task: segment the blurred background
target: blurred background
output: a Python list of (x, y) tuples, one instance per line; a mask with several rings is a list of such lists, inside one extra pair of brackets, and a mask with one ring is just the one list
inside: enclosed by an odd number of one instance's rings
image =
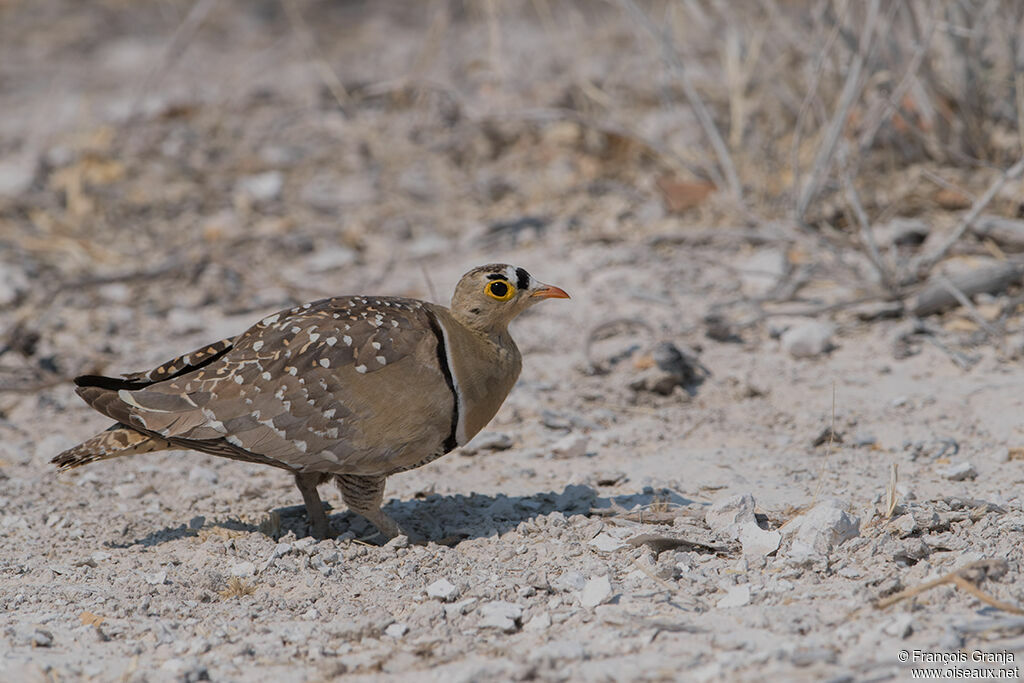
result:
[[(0, 10), (0, 296), (8, 350), (30, 351), (33, 336), (56, 339), (40, 311), (96, 306), (108, 298), (169, 320), (205, 306), (241, 313), (348, 290), (386, 287), (426, 296), (430, 287), (421, 274), (394, 279), (395, 266), (541, 239), (572, 244), (732, 240), (743, 250), (771, 241), (785, 247), (746, 265), (771, 277), (796, 271), (786, 292), (791, 300), (813, 281), (838, 280), (854, 296), (809, 295), (828, 304), (872, 297), (903, 302), (950, 251), (1002, 258), (1024, 245), (1024, 224), (1012, 222), (1024, 211), (1020, 186), (1024, 73), (1024, 4), (1012, 1), (893, 2), (794, 1), (556, 2), (550, 0), (393, 2), (189, 0), (127, 1), (1, 0)], [(66, 360), (51, 359), (49, 370), (67, 374), (83, 363), (72, 344)], [(125, 320), (101, 321), (112, 331)]]

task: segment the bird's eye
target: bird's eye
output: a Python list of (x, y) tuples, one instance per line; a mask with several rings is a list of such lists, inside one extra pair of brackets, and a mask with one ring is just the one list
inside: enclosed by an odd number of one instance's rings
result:
[(502, 302), (510, 300), (515, 294), (515, 287), (508, 282), (499, 280), (490, 282), (486, 285), (485, 290), (487, 295), (497, 300)]

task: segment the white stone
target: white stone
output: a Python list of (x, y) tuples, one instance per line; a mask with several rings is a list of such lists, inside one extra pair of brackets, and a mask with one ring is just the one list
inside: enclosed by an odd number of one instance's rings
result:
[(741, 584), (728, 589), (725, 596), (720, 599), (717, 603), (717, 607), (722, 608), (731, 608), (743, 606), (749, 604), (751, 599), (751, 592), (749, 584)]
[(158, 571), (157, 572), (145, 574), (143, 577), (147, 584), (152, 585), (161, 585), (167, 582), (167, 571)]
[(611, 583), (607, 575), (604, 576), (594, 577), (587, 581), (580, 594), (580, 602), (583, 607), (588, 608), (592, 608), (605, 603), (612, 597), (612, 590)]
[(589, 544), (602, 552), (612, 552), (623, 548), (626, 544), (621, 540), (603, 531), (590, 541)]
[(532, 617), (523, 627), (525, 631), (545, 631), (552, 626), (552, 622), (550, 614), (546, 612), (540, 612)]
[(784, 535), (793, 539), (786, 555), (792, 559), (800, 561), (826, 558), (831, 551), (842, 543), (859, 535), (859, 518), (846, 512), (842, 503), (832, 498), (818, 504), (810, 510), (791, 521), (783, 530)]
[(522, 616), (522, 606), (504, 601), (494, 601), (482, 605), (480, 609), (481, 618), (480, 627), (485, 628), (494, 628), (506, 632), (512, 632), (516, 630), (518, 621)]
[(245, 561), (232, 565), (229, 570), (229, 574), (233, 577), (237, 577), (240, 578), (253, 576), (255, 573), (255, 566), (253, 562)]
[(937, 473), (942, 477), (954, 481), (961, 481), (976, 478), (977, 472), (972, 464), (968, 462), (960, 462), (938, 470)]
[(782, 537), (779, 531), (762, 529), (754, 522), (748, 521), (739, 526), (738, 539), (742, 545), (743, 555), (765, 557), (778, 550)]
[(384, 634), (393, 638), (402, 638), (407, 632), (409, 627), (405, 624), (396, 622), (391, 624), (384, 630)]
[(452, 617), (462, 615), (467, 613), (471, 610), (473, 605), (477, 602), (477, 598), (469, 598), (458, 602), (444, 606), (446, 618), (452, 619)]
[(563, 573), (550, 582), (553, 589), (562, 592), (569, 592), (581, 590), (585, 586), (586, 580), (582, 573), (575, 571), (568, 571)]
[(756, 523), (754, 513), (755, 501), (751, 493), (744, 493), (721, 498), (714, 501), (705, 514), (705, 522), (711, 530), (731, 540), (737, 540), (739, 536), (739, 528), (746, 523)]
[(242, 193), (257, 201), (269, 201), (279, 197), (283, 188), (284, 178), (280, 171), (269, 171), (243, 177), (239, 180), (236, 187)]
[(450, 602), (456, 598), (459, 592), (457, 587), (445, 578), (441, 578), (427, 586), (426, 592), (429, 597), (440, 600), (444, 602)]
[(740, 273), (740, 282), (743, 293), (751, 297), (761, 297), (766, 295), (774, 289), (780, 278), (784, 275), (788, 265), (786, 253), (782, 250), (759, 250), (736, 265)]
[(812, 321), (798, 323), (784, 332), (781, 337), (782, 347), (792, 356), (796, 358), (804, 358), (817, 356), (828, 351), (832, 347), (831, 340), (835, 332), (834, 326), (828, 323)]
[(555, 442), (551, 447), (551, 453), (555, 458), (566, 459), (577, 458), (585, 456), (587, 451), (587, 447), (589, 440), (585, 434), (571, 433)]

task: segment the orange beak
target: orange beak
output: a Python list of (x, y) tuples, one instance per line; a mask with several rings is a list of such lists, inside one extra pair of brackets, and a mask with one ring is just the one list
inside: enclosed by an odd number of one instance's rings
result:
[(554, 286), (542, 284), (539, 289), (537, 289), (530, 294), (531, 298), (539, 298), (543, 299), (548, 298), (556, 298), (569, 299), (570, 295), (561, 288)]

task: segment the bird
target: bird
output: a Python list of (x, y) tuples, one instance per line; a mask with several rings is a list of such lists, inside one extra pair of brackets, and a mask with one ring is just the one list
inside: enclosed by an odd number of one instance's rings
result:
[(571, 298), (562, 288), (536, 281), (525, 269), (507, 264), (488, 264), (470, 270), (458, 281), (449, 308), (413, 298), (382, 296), (341, 296), (314, 301), (269, 315), (237, 336), (224, 339), (168, 361), (151, 370), (114, 377), (87, 375), (75, 377), (76, 393), (92, 408), (116, 422), (106, 430), (51, 459), (60, 472), (102, 460), (169, 449), (189, 450), (288, 470), (302, 496), (313, 537), (326, 538), (331, 532), (317, 488), (333, 478), (348, 509), (367, 518), (386, 538), (406, 534), (381, 508), (387, 476), (420, 467), (469, 442), (495, 415), (520, 375), (522, 357), (508, 330), (509, 323), (527, 308), (548, 298)]

